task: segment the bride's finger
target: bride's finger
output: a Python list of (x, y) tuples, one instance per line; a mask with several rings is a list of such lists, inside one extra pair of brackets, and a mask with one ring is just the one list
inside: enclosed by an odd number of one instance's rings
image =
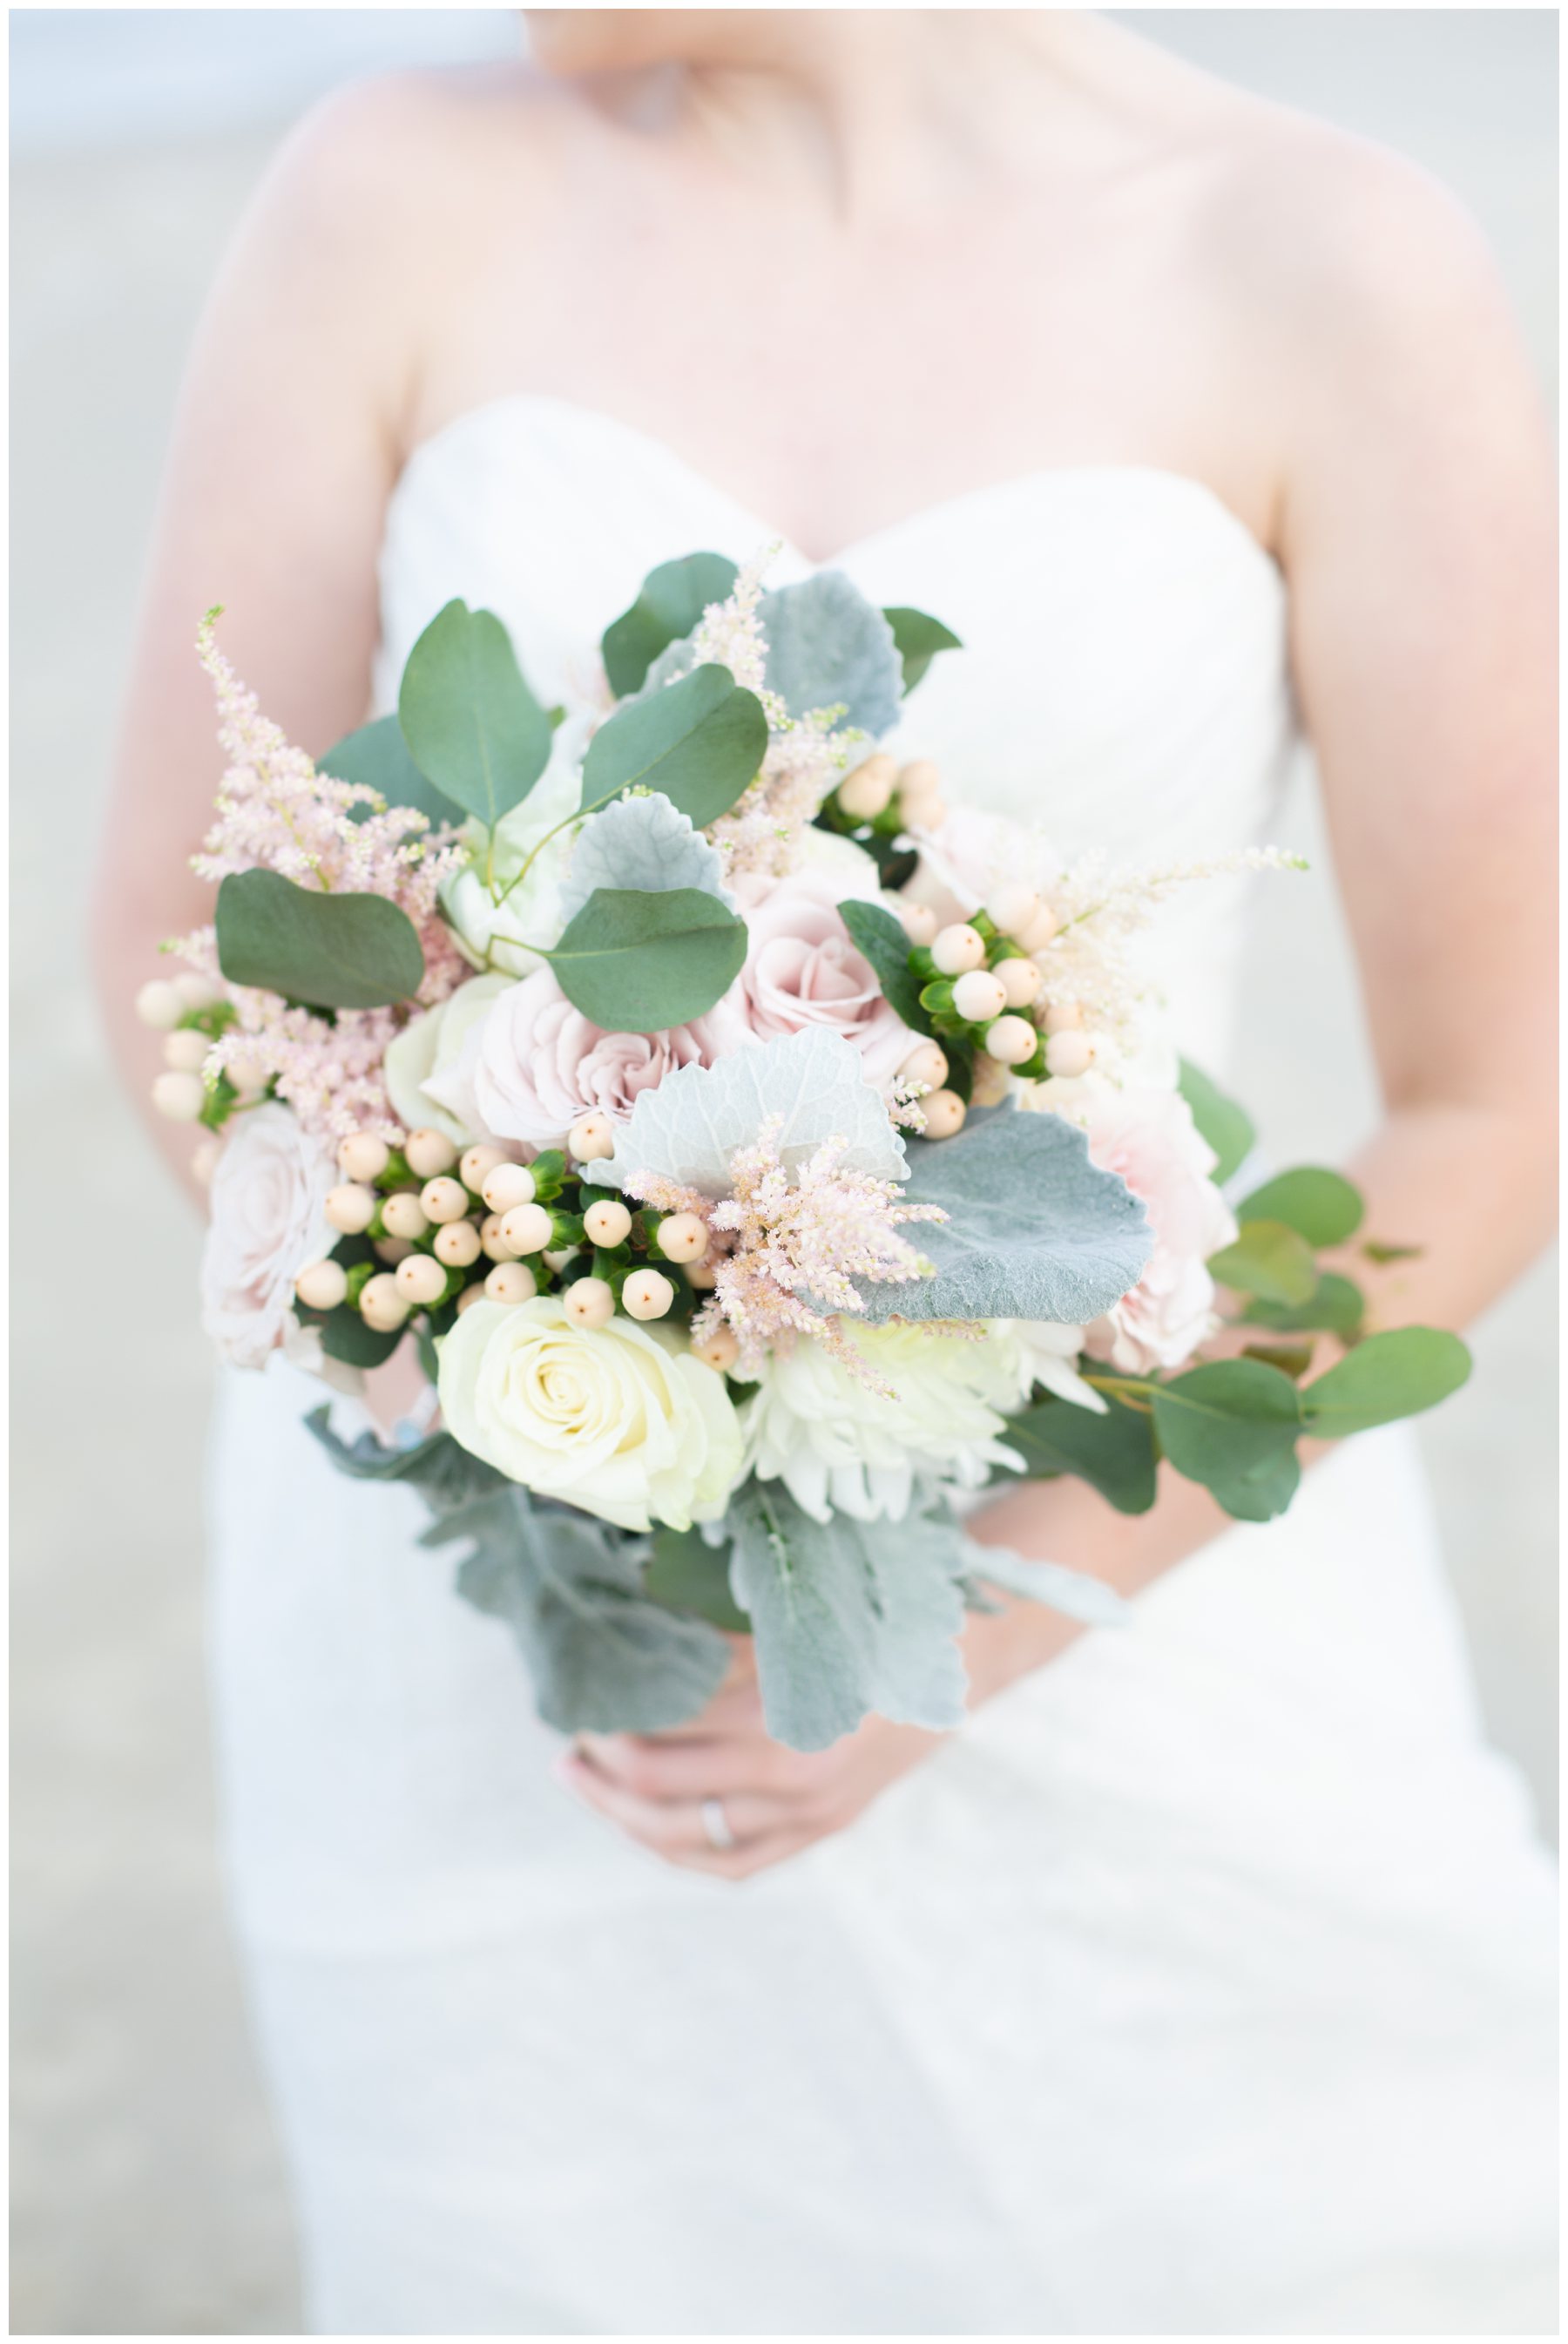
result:
[[(690, 1855), (705, 1858), (727, 1852), (716, 1847), (705, 1819), (703, 1799), (663, 1801), (642, 1798), (602, 1775), (584, 1761), (568, 1757), (558, 1768), (558, 1777), (574, 1794), (648, 1848), (671, 1858)], [(785, 1819), (778, 1802), (739, 1793), (722, 1800), (724, 1824), (739, 1849), (778, 1834)]]
[(719, 1793), (753, 1793), (778, 1797), (789, 1790), (792, 1754), (756, 1735), (717, 1735), (675, 1743), (627, 1735), (583, 1736), (578, 1740), (581, 1757), (598, 1773), (638, 1796), (652, 1800), (699, 1799)]

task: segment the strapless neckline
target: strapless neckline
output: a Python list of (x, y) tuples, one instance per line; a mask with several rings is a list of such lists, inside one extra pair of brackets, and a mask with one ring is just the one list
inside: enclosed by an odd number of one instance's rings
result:
[(413, 444), (389, 500), (388, 519), (404, 500), (417, 492), (428, 468), (510, 417), (552, 419), (567, 428), (605, 433), (691, 494), (706, 500), (759, 548), (777, 546), (790, 567), (804, 572), (839, 567), (915, 533), (983, 515), (987, 508), (1029, 498), (1140, 490), (1186, 511), (1196, 527), (1212, 530), (1257, 567), (1281, 594), (1285, 585), (1278, 561), (1215, 490), (1196, 476), (1169, 467), (1135, 463), (1076, 464), (1041, 467), (963, 490), (914, 509), (819, 557), (809, 555), (783, 530), (739, 499), (660, 436), (590, 404), (547, 394), (507, 393), (464, 409)]

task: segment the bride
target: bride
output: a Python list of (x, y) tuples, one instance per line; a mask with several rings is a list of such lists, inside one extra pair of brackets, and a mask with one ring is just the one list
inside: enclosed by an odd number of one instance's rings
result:
[[(908, 753), (934, 754), (961, 797), (1045, 821), (1064, 849), (1182, 859), (1265, 837), (1299, 721), (1316, 750), (1389, 1112), (1354, 1167), (1376, 1231), (1422, 1249), (1365, 1278), (1380, 1319), (1462, 1325), (1537, 1252), (1551, 1225), (1551, 479), (1537, 398), (1488, 259), (1469, 223), (1405, 164), (1206, 78), (1090, 13), (531, 11), (534, 69), (394, 77), (335, 98), (288, 145), (257, 199), (210, 306), (182, 404), (136, 658), (96, 920), (106, 1004), (140, 1093), (148, 1039), (126, 1010), (159, 937), (207, 916), (177, 882), (218, 774), (195, 621), (222, 599), (227, 651), (292, 736), (317, 752), (387, 704), (413, 638), (451, 594), (498, 611), (542, 699), (583, 703), (598, 633), (655, 561), (695, 548), (846, 570), (876, 600), (933, 609), (965, 639), (912, 703)], [(816, 1757), (769, 1745), (743, 1653), (714, 1709), (680, 1736), (558, 1741), (537, 1723), (505, 1632), (457, 1601), (407, 1493), (338, 1480), (297, 1424), (311, 1396), (283, 1362), (223, 1392), (214, 1470), (216, 1672), (234, 1894), (302, 2218), (313, 2324), (327, 2332), (1516, 2332), (1550, 2327), (1550, 1878), (1513, 1773), (1484, 1747), (1412, 1447), (1402, 1428), (1365, 1436), (1316, 1467), (1287, 1521), (1235, 1529), (1190, 1481), (1126, 1519), (1078, 1482), (1020, 1487), (980, 1517), (977, 1534), (1093, 1571), (1140, 1598), (1130, 1631), (1087, 1637), (1027, 1605), (970, 1626), (971, 1724), (946, 1741), (877, 1721)], [(1168, 937), (1182, 1044), (1222, 1076), (1237, 978), (1237, 905), (1217, 896)]]

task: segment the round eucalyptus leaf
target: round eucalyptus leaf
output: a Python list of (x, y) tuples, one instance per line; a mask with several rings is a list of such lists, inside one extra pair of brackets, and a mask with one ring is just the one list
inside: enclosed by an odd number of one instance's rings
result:
[(405, 912), (386, 898), (374, 894), (329, 894), (306, 888), (271, 870), (255, 869), (226, 875), (218, 887), (216, 928), (220, 969), (231, 983), (267, 990), (313, 1008), (363, 1009), (386, 1005), (412, 997), (424, 977), (424, 959), (417, 934)]

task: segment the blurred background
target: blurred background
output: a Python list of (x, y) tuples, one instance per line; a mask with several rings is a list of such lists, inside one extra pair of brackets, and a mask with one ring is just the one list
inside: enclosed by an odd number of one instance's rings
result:
[[(76, 1186), (85, 1228), (112, 1173), (121, 1264), (106, 1283), (89, 1246), (69, 1266), (30, 1237), (27, 1185), (17, 1183), (14, 1698), (14, 2333), (292, 2333), (298, 2329), (289, 2218), (223, 1914), (205, 1707), (200, 1477), (212, 1365), (195, 1315), (198, 1225), (165, 1181), (112, 1079), (85, 989), (80, 875), (97, 823), (141, 561), (184, 353), (217, 259), (276, 141), (302, 108), (341, 80), (392, 66), (515, 56), (520, 32), (512, 10), (25, 10), (12, 11), (14, 1056), (17, 1132), (49, 1136), (51, 1158)], [(1405, 150), (1449, 183), (1490, 234), (1548, 389), (1554, 392), (1556, 14), (1551, 10), (1112, 11), (1138, 30), (1218, 73)], [(1432, 1426), (1426, 1445), (1492, 1734), (1527, 1771), (1546, 1825), (1553, 1824), (1555, 1288), (1543, 1264), (1475, 1330), (1476, 1378)], [(1309, 773), (1276, 834), (1314, 857), (1313, 878), (1272, 889), (1254, 952), (1241, 1088), (1278, 1156), (1339, 1154), (1369, 1127), (1376, 1096)], [(97, 1384), (90, 1449), (63, 1387), (65, 1330), (91, 1328)]]

